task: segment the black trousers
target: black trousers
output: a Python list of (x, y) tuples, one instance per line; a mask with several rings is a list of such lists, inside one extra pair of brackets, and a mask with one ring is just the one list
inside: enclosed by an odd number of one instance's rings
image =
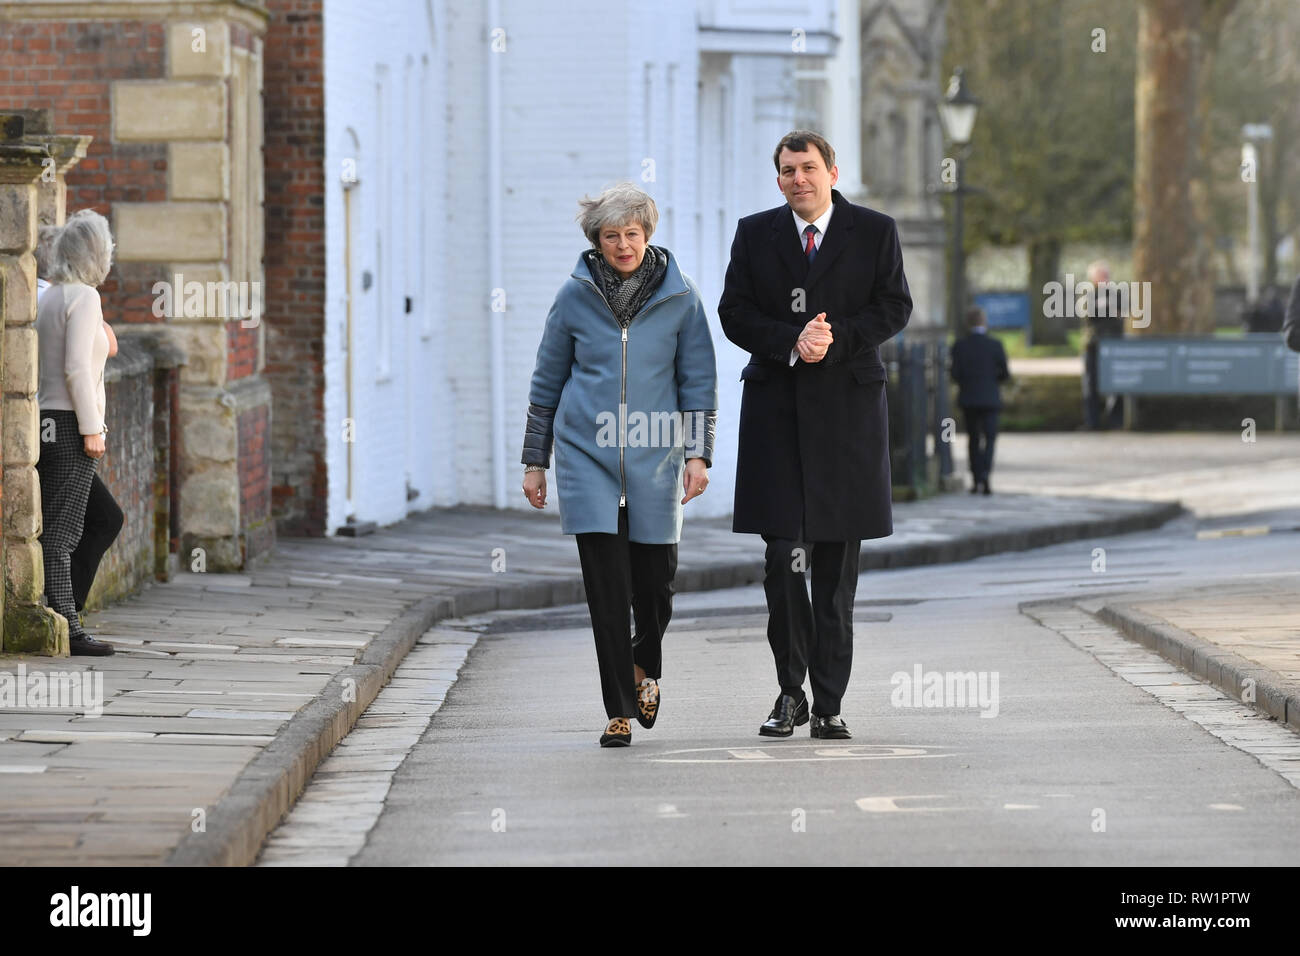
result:
[(1084, 359), (1084, 373), (1082, 380), (1085, 426), (1091, 430), (1103, 427), (1103, 415), (1105, 428), (1121, 428), (1123, 424), (1123, 410), (1116, 396), (1109, 396), (1103, 405), (1103, 397), (1099, 391), (1099, 341), (1095, 338), (1085, 346)]
[(83, 608), (102, 556), (115, 539), (123, 523), (123, 513), (96, 472), (97, 461), (86, 456), (75, 412), (68, 410), (43, 410), (40, 414), (42, 440), (37, 466), (42, 498), (42, 545), (46, 595), (49, 606), (68, 620), (70, 638), (85, 636), (76, 613)]
[(968, 438), (968, 461), (974, 481), (978, 484), (988, 482), (993, 464), (994, 445), (997, 435), (999, 415), (999, 410), (995, 408), (962, 407)]
[[(810, 676), (813, 695), (812, 714), (820, 716), (838, 716), (851, 672), (853, 644), (853, 610), (859, 566), (860, 541), (834, 542), (807, 542), (763, 536), (766, 543), (764, 587), (768, 606), (768, 636), (782, 693), (798, 699), (804, 698), (803, 681)], [(804, 576), (805, 570), (811, 570), (811, 602)]]
[(123, 526), (124, 516), (114, 497), (96, 473), (92, 479), (83, 521), (82, 537), (70, 555), (70, 576), (76, 610), (84, 610), (85, 603), (103, 556), (115, 540)]
[[(604, 704), (608, 718), (635, 716), (637, 709), (634, 666), (640, 666), (650, 678), (660, 679), (662, 668), (662, 640), (671, 617), (678, 549), (677, 544), (647, 544), (629, 541), (626, 507), (620, 508), (617, 534), (591, 533), (575, 534), (595, 642)], [(636, 623), (633, 636), (630, 616)]]

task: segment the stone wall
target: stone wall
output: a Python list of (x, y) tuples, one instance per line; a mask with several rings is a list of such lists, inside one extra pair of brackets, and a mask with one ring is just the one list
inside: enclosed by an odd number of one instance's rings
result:
[(155, 466), (154, 441), (153, 358), (145, 350), (127, 340), (119, 343), (119, 354), (109, 359), (105, 367), (106, 423), (109, 430), (106, 440), (106, 453), (97, 471), (125, 514), (121, 534), (104, 557), (87, 601), (87, 609), (94, 609), (135, 592), (155, 575), (154, 492)]
[(3, 491), (0, 502), (3, 512), (3, 632), (0, 647), (4, 652), (68, 655), (68, 622), (41, 604), (44, 580), (40, 543), (40, 489), (35, 467), (40, 449), (36, 399), (38, 354), (34, 325), (36, 301), (35, 247), (42, 194), (38, 185), (42, 176), (63, 168), (54, 157), (51, 143), (27, 141), (24, 116), (0, 113), (0, 328), (0, 375), (2, 379)]

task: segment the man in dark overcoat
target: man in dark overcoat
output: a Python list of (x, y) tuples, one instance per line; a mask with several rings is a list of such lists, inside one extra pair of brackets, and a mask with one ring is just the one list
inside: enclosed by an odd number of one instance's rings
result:
[[(766, 543), (764, 584), (769, 615), (768, 634), (781, 691), (760, 735), (786, 737), (811, 718), (803, 681), (810, 678), (812, 737), (842, 739), (852, 736), (839, 714), (852, 663), (852, 622), (861, 540), (892, 534), (891, 481), (885, 386), (886, 372), (877, 348), (906, 326), (912, 307), (895, 221), (883, 214), (848, 202), (834, 187), (839, 178), (832, 147), (819, 134), (802, 130), (785, 135), (774, 152), (778, 186), (787, 203), (739, 220), (718, 312), (726, 337), (752, 355), (743, 376), (733, 531), (760, 534)], [(811, 602), (803, 575), (811, 571)]]
[(968, 334), (954, 343), (951, 352), (950, 376), (959, 386), (958, 405), (962, 409), (969, 440), (968, 462), (973, 482), (970, 493), (991, 494), (990, 480), (1000, 412), (1002, 407), (1000, 384), (1010, 378), (1006, 353), (1001, 341), (989, 332), (986, 313), (980, 306), (968, 308), (966, 315)]

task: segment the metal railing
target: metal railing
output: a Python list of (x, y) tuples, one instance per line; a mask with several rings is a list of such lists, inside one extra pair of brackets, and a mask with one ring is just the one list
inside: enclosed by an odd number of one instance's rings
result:
[[(901, 335), (881, 346), (881, 356), (888, 371), (887, 395), (889, 408), (890, 452), (895, 497), (903, 499), (928, 496), (950, 487), (953, 471), (950, 441), (955, 430), (951, 412), (948, 378), (948, 345), (943, 339), (908, 341)], [(944, 441), (946, 421), (949, 440)]]

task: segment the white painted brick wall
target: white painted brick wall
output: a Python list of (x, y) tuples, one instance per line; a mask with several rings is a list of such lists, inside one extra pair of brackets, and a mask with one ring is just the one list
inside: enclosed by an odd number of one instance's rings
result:
[[(326, 382), (327, 461), (330, 474), (327, 520), (330, 530), (347, 520), (346, 447), (342, 437), (345, 412), (344, 214), (340, 176), (351, 129), (360, 141), (360, 187), (353, 193), (354, 353), (354, 512), (358, 518), (387, 523), (401, 520), (411, 508), (456, 502), (452, 459), (444, 452), (454, 439), (454, 417), (439, 411), (451, 406), (451, 387), (446, 368), (445, 237), (445, 145), (439, 122), (446, 102), (445, 27), (441, 1), (394, 0), (378, 5), (350, 0), (326, 0), (324, 11), (326, 133), (326, 199), (327, 289)], [(363, 291), (360, 277), (368, 271), (374, 279), (370, 288)], [(407, 505), (407, 482), (421, 494)], [(382, 105), (375, 85), (383, 70)], [(403, 311), (407, 295), (413, 300), (413, 312)], [(381, 309), (387, 338), (380, 335)]]

